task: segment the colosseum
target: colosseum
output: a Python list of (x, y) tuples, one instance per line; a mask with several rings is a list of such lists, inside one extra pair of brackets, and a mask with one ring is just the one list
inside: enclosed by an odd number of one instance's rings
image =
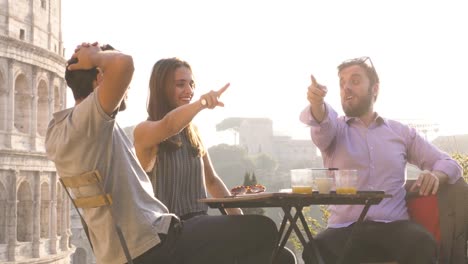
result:
[(66, 103), (66, 86), (63, 76), (65, 65), (61, 26), (61, 0), (0, 0), (0, 263), (70, 263), (74, 248), (71, 244), (70, 209), (69, 199), (57, 181), (57, 177), (53, 163), (47, 160), (44, 147), (44, 139), (48, 123), (55, 111), (63, 109)]

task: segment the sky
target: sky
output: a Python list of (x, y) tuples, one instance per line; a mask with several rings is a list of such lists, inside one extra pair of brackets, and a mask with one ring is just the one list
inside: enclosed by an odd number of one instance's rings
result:
[[(336, 66), (345, 60), (369, 55), (380, 77), (380, 93), (374, 108), (383, 117), (401, 120), (419, 120), (439, 124), (438, 135), (468, 134), (468, 120), (462, 116), (468, 111), (467, 82), (468, 41), (466, 37), (468, 18), (464, 1), (447, 0), (442, 1), (394, 0), (390, 1), (362, 0), (295, 1), (261, 0), (155, 0), (151, 1), (95, 0), (62, 0), (62, 34), (67, 58), (71, 56), (76, 45), (84, 41), (106, 43), (134, 57), (135, 69), (130, 91), (128, 109), (116, 117), (122, 127), (131, 126), (147, 118), (146, 104), (150, 72), (155, 62), (161, 58), (178, 57), (191, 63), (197, 86), (194, 99), (211, 90), (217, 90), (227, 83), (231, 85), (221, 98), (226, 107), (201, 111), (194, 120), (201, 132), (205, 145), (210, 146), (221, 143), (234, 144), (232, 132), (216, 132), (215, 125), (228, 117), (254, 117), (271, 118), (275, 135), (288, 135), (298, 139), (309, 139), (309, 129), (299, 122), (299, 114), (308, 104), (306, 95), (312, 73), (320, 83), (327, 86), (329, 91), (325, 100), (342, 114)], [(66, 102), (70, 106), (74, 104), (70, 95)]]

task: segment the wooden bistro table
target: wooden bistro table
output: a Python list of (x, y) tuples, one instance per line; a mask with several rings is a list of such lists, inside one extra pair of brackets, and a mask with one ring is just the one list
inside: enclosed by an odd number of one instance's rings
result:
[[(311, 252), (314, 252), (318, 263), (322, 264), (324, 263), (317, 246), (313, 239), (304, 216), (302, 212), (303, 208), (312, 205), (364, 205), (360, 215), (354, 226), (339, 262), (342, 263), (346, 254), (347, 250), (351, 247), (353, 235), (358, 231), (359, 226), (363, 221), (371, 205), (379, 204), (383, 199), (392, 196), (381, 191), (359, 191), (355, 194), (336, 194), (334, 191), (329, 194), (320, 194), (316, 191), (311, 194), (299, 194), (288, 192), (279, 192), (275, 193), (269, 192), (231, 196), (223, 198), (210, 198), (200, 199), (199, 202), (205, 203), (211, 208), (216, 208), (220, 210), (222, 214), (226, 214), (225, 208), (248, 208), (271, 207), (280, 207), (284, 212), (284, 216), (279, 231), (279, 238), (280, 238), (278, 250), (284, 247), (293, 229), (304, 247), (311, 246)], [(308, 240), (305, 239), (297, 224), (297, 219), (300, 219)], [(294, 215), (291, 212), (292, 207), (296, 209)], [(287, 222), (289, 222), (289, 227), (285, 231)]]

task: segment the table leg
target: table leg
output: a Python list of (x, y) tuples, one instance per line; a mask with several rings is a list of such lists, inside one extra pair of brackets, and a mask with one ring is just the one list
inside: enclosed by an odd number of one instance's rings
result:
[[(291, 207), (283, 207), (283, 211), (285, 212), (285, 215), (283, 219), (283, 222), (287, 222), (288, 221), (291, 223), (283, 237), (282, 237), (280, 245), (280, 248), (284, 247), (294, 228), (295, 227), (297, 227), (297, 220), (299, 216), (297, 213), (296, 213), (294, 217), (290, 214)], [(301, 240), (301, 243), (305, 242), (305, 240), (301, 232), (301, 237), (298, 238)], [(301, 239), (302, 237), (302, 241)]]
[(354, 237), (355, 233), (359, 232), (360, 225), (361, 225), (371, 205), (369, 200), (366, 200), (365, 205), (359, 217), (357, 222), (355, 223), (353, 229), (352, 227), (351, 233), (346, 243), (341, 256), (338, 260), (337, 264), (339, 264), (344, 263), (344, 259), (350, 249), (352, 245), (353, 235)]
[(304, 228), (306, 234), (309, 240), (309, 241), (313, 240), (312, 234), (311, 233), (308, 227), (308, 225), (302, 212), (302, 208), (297, 208), (296, 206), (297, 214), (298, 214)]
[[(290, 232), (290, 227), (283, 238), (283, 236), (285, 229), (287, 221), (287, 218), (285, 217), (284, 216), (278, 232), (278, 245), (279, 245), (276, 249), (274, 254), (275, 258), (278, 256), (278, 252), (279, 252), (284, 248), (286, 241), (289, 236)], [(283, 210), (285, 210), (287, 209), (283, 208)], [(286, 210), (289, 210), (291, 209), (290, 208)]]
[[(283, 217), (282, 224), (281, 222), (280, 228), (278, 232), (279, 236), (279, 244), (281, 245), (283, 241), (283, 233), (284, 233), (287, 221), (287, 218), (285, 217)], [(291, 207), (284, 207), (283, 210), (288, 210), (289, 212)], [(292, 228), (288, 228), (288, 231), (286, 237), (288, 237), (290, 233), (290, 229)], [(283, 246), (284, 248), (284, 245)]]
[[(304, 216), (302, 212), (303, 207), (296, 207), (296, 212), (293, 218), (290, 212), (290, 207), (288, 211), (283, 207), (284, 212), (285, 214), (285, 218), (290, 221), (290, 226), (283, 241), (285, 245), (285, 243), (290, 234), (292, 229), (295, 231), (298, 237), (304, 248), (309, 247), (310, 251), (314, 254), (317, 264), (324, 264), (324, 262), (319, 251), (310, 231)], [(309, 242), (307, 243), (302, 233), (297, 225), (297, 219), (300, 218), (305, 232), (306, 232)]]
[(296, 208), (296, 209), (298, 213), (306, 234), (308, 236), (310, 249), (311, 249), (311, 253), (312, 251), (316, 257), (316, 259), (317, 263), (323, 264), (324, 262), (321, 256), (320, 252), (316, 243), (309, 229), (308, 225), (302, 212), (302, 208)]
[(227, 213), (224, 207), (220, 207), (218, 208), (222, 215), (227, 215)]

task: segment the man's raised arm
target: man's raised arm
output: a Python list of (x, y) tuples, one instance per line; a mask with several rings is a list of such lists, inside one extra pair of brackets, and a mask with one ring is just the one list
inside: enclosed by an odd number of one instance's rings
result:
[(131, 56), (114, 50), (102, 51), (97, 43), (90, 44), (84, 43), (76, 48), (72, 57), (77, 58), (78, 62), (69, 66), (68, 70), (89, 69), (96, 67), (100, 70), (100, 76), (97, 77), (103, 80), (99, 82), (98, 93), (98, 98), (102, 108), (106, 113), (110, 115), (118, 108), (126, 93), (132, 78), (134, 70), (133, 60)]

